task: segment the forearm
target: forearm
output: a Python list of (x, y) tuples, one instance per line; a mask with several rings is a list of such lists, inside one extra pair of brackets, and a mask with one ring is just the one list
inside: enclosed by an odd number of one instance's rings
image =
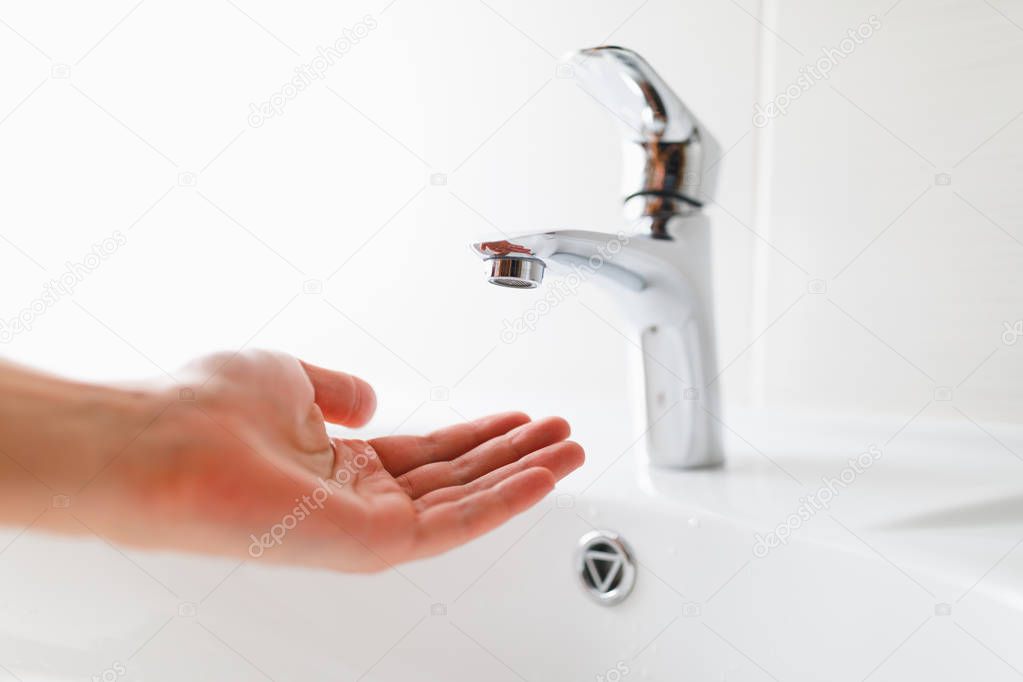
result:
[(55, 495), (73, 497), (87, 487), (154, 416), (154, 405), (147, 392), (116, 388), (71, 381), (0, 361), (0, 525), (25, 523), (34, 519), (44, 510), (54, 505)]

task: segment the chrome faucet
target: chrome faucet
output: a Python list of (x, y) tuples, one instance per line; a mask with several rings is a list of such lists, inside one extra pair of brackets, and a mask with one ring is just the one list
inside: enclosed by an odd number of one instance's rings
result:
[(720, 439), (710, 264), (709, 222), (701, 210), (701, 196), (709, 196), (701, 156), (709, 141), (683, 103), (644, 59), (626, 48), (607, 46), (581, 50), (566, 58), (583, 89), (615, 115), (626, 137), (625, 207), (633, 229), (616, 234), (575, 230), (556, 230), (473, 244), (473, 249), (489, 266), (489, 282), (500, 286), (529, 289), (539, 286), (548, 267), (580, 282), (592, 276), (614, 294), (636, 334), (643, 380), (641, 408), (648, 457), (655, 466), (684, 469), (714, 466), (723, 462)]

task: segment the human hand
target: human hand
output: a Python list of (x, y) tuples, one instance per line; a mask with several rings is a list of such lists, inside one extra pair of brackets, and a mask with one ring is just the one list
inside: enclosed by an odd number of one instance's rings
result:
[(370, 571), (446, 551), (491, 530), (541, 500), (561, 478), (581, 465), (585, 456), (579, 444), (568, 441), (569, 425), (560, 417), (534, 421), (514, 411), (448, 427), (425, 436), (387, 436), (366, 441), (328, 437), (325, 422), (356, 427), (367, 423), (377, 404), (371, 386), (353, 376), (316, 367), (282, 354), (248, 350), (240, 354), (211, 356), (191, 365), (181, 375), (184, 384), (157, 391), (149, 408), (160, 410), (147, 428), (84, 490), (83, 503), (74, 505), (81, 521), (93, 530), (120, 542), (322, 566), (345, 571)]

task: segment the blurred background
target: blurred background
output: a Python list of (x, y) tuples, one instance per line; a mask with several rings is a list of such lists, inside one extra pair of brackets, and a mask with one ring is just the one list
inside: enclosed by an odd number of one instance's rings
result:
[[(532, 332), (502, 343), (502, 325), (533, 308), (546, 291), (503, 291), (489, 285), (466, 244), (487, 236), (553, 227), (621, 230), (620, 141), (612, 116), (557, 65), (566, 51), (603, 43), (623, 44), (642, 53), (689, 105), (721, 147), (719, 190), (711, 199), (719, 352), (726, 410), (738, 406), (1016, 422), (1020, 420), (1023, 319), (1023, 200), (1017, 191), (1023, 135), (1023, 90), (1016, 87), (1023, 62), (1023, 6), (1003, 0), (850, 3), (776, 2), (438, 2), (308, 3), (300, 8), (245, 1), (163, 3), (143, 0), (101, 5), (0, 3), (4, 87), (0, 91), (0, 259), (0, 315), (9, 325), (0, 352), (27, 363), (92, 380), (171, 374), (188, 358), (217, 348), (272, 347), (364, 375), (380, 389), (383, 423), (448, 420), (493, 406), (562, 411), (625, 410), (627, 340), (611, 302), (586, 286), (539, 317)], [(44, 287), (71, 268), (74, 284), (41, 305)], [(83, 269), (88, 253), (120, 233), (115, 250)]]

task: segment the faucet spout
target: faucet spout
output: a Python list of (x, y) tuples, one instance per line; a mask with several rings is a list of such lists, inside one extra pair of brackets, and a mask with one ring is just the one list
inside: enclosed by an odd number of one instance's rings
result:
[(472, 246), (483, 260), (520, 260), (527, 264), (542, 260), (552, 272), (564, 277), (574, 277), (578, 283), (590, 280), (610, 291), (635, 334), (634, 342), (640, 349), (641, 400), (637, 401), (650, 461), (659, 467), (687, 469), (715, 466), (723, 461), (717, 420), (718, 394), (716, 389), (713, 326), (709, 306), (709, 262), (705, 255), (709, 239), (707, 220), (701, 215), (678, 220), (672, 241), (659, 240), (649, 235), (633, 235), (574, 230), (563, 230), (519, 236), (510, 241), (480, 242)]

